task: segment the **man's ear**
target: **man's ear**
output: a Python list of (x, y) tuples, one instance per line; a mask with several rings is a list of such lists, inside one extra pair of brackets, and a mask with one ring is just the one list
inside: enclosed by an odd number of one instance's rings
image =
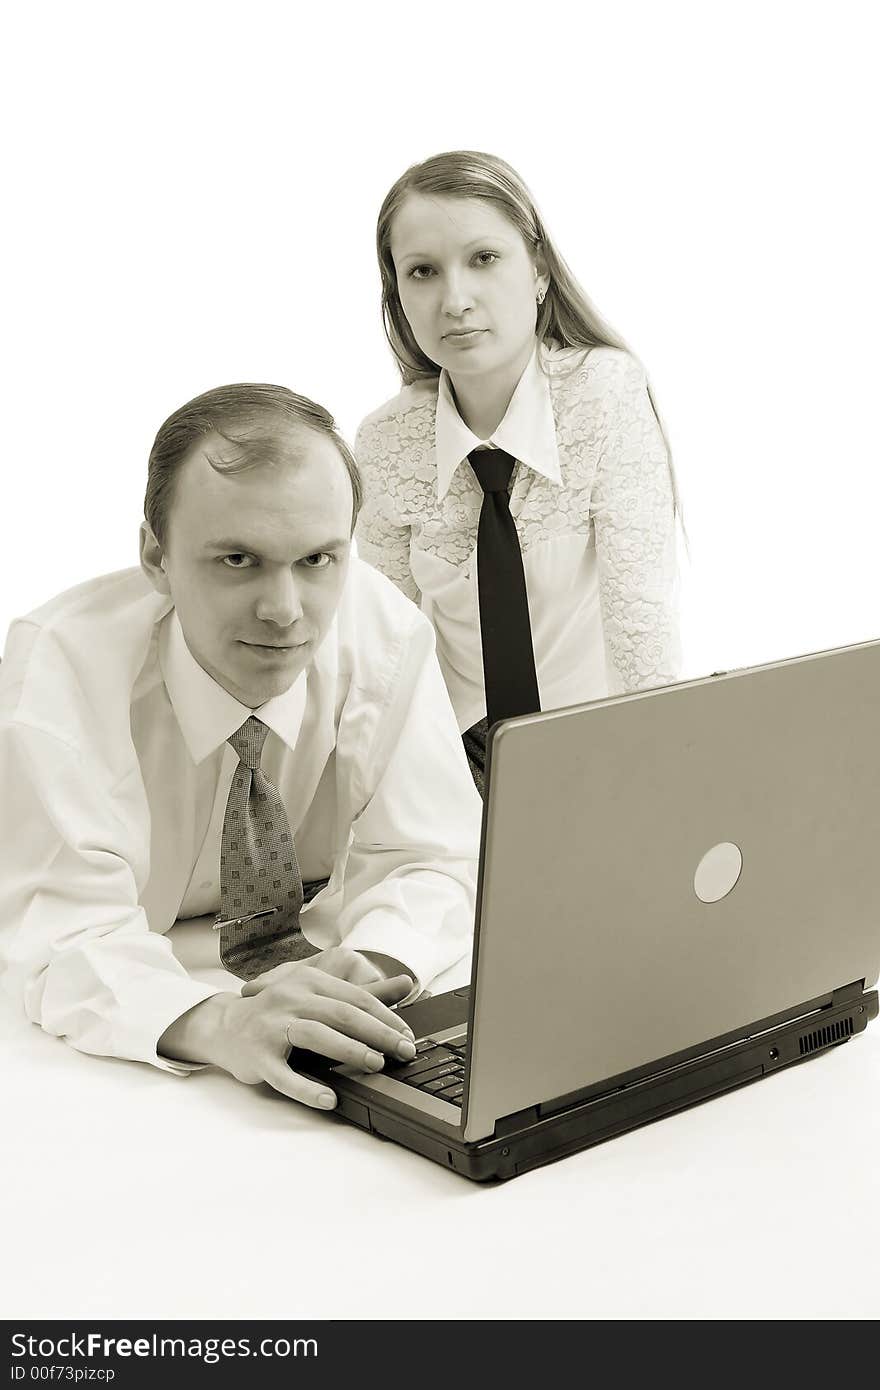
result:
[(164, 551), (146, 520), (140, 526), (140, 564), (143, 571), (156, 591), (164, 595), (170, 595), (170, 586), (165, 570), (165, 562)]

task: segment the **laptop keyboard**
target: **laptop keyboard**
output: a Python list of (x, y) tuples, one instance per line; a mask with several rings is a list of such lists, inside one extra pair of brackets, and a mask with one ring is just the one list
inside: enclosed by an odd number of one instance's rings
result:
[(440, 1043), (427, 1039), (416, 1044), (416, 1057), (409, 1062), (386, 1061), (385, 1072), (393, 1079), (435, 1096), (461, 1108), (464, 1085), (464, 1077), (467, 1039), (465, 1035)]

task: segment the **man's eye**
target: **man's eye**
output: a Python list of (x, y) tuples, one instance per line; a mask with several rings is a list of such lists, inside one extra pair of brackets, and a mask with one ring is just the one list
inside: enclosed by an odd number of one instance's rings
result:
[(245, 553), (233, 553), (222, 557), (223, 563), (227, 566), (234, 569), (241, 569), (251, 567), (255, 562), (254, 557)]
[(304, 562), (307, 567), (316, 568), (322, 568), (329, 564), (332, 558), (329, 553), (322, 552), (310, 555), (304, 558)]

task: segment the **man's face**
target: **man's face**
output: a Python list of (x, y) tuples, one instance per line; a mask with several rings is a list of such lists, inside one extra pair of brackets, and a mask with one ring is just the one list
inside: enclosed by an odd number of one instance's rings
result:
[(287, 689), (311, 660), (328, 629), (341, 595), (350, 556), (353, 495), (347, 471), (333, 439), (303, 428), (293, 434), (281, 460), (233, 473), (220, 473), (207, 462), (206, 452), (222, 459), (230, 447), (215, 435), (194, 448), (179, 468), (170, 507), (165, 545), (155, 553), (156, 564), (147, 568), (153, 583), (172, 597), (189, 650), (201, 667), (240, 702), (254, 709)]

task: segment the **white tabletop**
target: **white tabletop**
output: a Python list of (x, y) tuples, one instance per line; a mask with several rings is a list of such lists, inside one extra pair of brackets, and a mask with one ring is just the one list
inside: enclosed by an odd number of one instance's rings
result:
[[(503, 1184), (482, 1188), (390, 1143), (210, 1069), (180, 1079), (143, 1065), (84, 1056), (7, 1012), (2, 1021), (2, 1145), (0, 1306), (6, 1319), (306, 1318), (877, 1318), (880, 1294), (874, 1262), (880, 1231), (880, 1020), (847, 1045), (773, 1077)], [(190, 951), (197, 933), (177, 927), (174, 948), (200, 978), (224, 978)]]

